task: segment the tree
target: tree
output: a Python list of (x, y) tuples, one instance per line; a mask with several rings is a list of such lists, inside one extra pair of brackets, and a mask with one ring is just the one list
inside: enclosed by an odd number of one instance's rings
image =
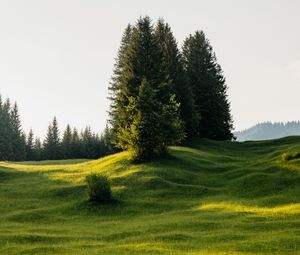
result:
[[(117, 78), (119, 91), (113, 104), (115, 105), (115, 126), (117, 141), (117, 146), (123, 149), (129, 149), (132, 154), (132, 158), (140, 161), (147, 160), (165, 153), (168, 139), (166, 134), (171, 131), (168, 125), (162, 125), (162, 116), (164, 108), (167, 109), (171, 96), (175, 104), (175, 97), (172, 97), (171, 80), (166, 73), (163, 62), (163, 55), (157, 39), (154, 35), (153, 27), (149, 16), (138, 20), (135, 26), (132, 27), (129, 41), (126, 50), (122, 59), (122, 67), (117, 73)], [(174, 133), (182, 134), (181, 125), (178, 125), (179, 131)], [(173, 120), (178, 119), (176, 110)], [(164, 126), (167, 130), (161, 130)]]
[(216, 56), (210, 44), (203, 31), (198, 31), (193, 35), (191, 35), (185, 40), (183, 48), (184, 64), (188, 80), (192, 89), (194, 96), (197, 110), (200, 114), (201, 118), (197, 127), (199, 137), (203, 137), (218, 140), (229, 140), (233, 139), (232, 128), (233, 130), (233, 123), (230, 111), (230, 104), (227, 95), (227, 88), (221, 67), (217, 62)]
[(83, 155), (82, 145), (78, 132), (76, 128), (73, 129), (71, 145), (71, 150), (72, 158), (83, 158), (82, 153)]
[(29, 160), (35, 160), (34, 149), (34, 135), (32, 130), (31, 128), (27, 137), (26, 144), (26, 159)]
[(15, 160), (14, 149), (13, 150), (12, 138), (13, 134), (12, 130), (11, 115), (10, 117), (11, 107), (10, 101), (11, 100), (7, 99), (6, 100), (2, 105), (1, 110), (1, 114), (0, 127), (1, 125), (0, 132), (1, 152), (1, 160)]
[(110, 101), (109, 119), (108, 122), (111, 127), (112, 131), (112, 138), (115, 142), (116, 138), (114, 135), (116, 133), (118, 122), (118, 116), (120, 115), (119, 111), (120, 111), (119, 105), (125, 100), (124, 94), (121, 92), (122, 86), (124, 83), (123, 79), (124, 75), (123, 74), (126, 67), (126, 57), (128, 53), (128, 49), (131, 38), (132, 32), (132, 25), (128, 24), (124, 32), (121, 40), (121, 44), (119, 48), (118, 53), (114, 67), (113, 73), (110, 84), (109, 88), (109, 96), (108, 98)]
[(13, 150), (14, 160), (18, 161), (27, 159), (26, 158), (26, 135), (24, 134), (23, 133), (21, 125), (20, 117), (19, 115), (17, 103), (15, 103), (10, 113), (11, 127), (12, 127), (11, 134), (11, 138), (12, 146)]
[(60, 144), (59, 131), (56, 117), (54, 117), (53, 122), (49, 124), (47, 133), (46, 138), (44, 141), (44, 153), (43, 157), (46, 159), (54, 160), (55, 159), (60, 159), (61, 157), (61, 148)]
[(163, 70), (165, 73), (165, 77), (169, 78), (170, 84), (170, 88), (165, 88), (171, 90), (174, 95), (175, 93), (177, 101), (180, 103), (180, 113), (181, 117), (185, 124), (185, 130), (188, 136), (195, 136), (197, 133), (196, 127), (198, 126), (199, 119), (199, 115), (196, 109), (194, 100), (192, 92), (190, 85), (187, 81), (186, 73), (184, 72), (182, 56), (177, 46), (177, 42), (171, 30), (170, 26), (161, 19), (159, 19), (156, 26), (154, 35), (159, 45), (160, 49), (162, 53), (162, 58)]
[(34, 142), (33, 153), (34, 156), (34, 160), (38, 161), (42, 159), (42, 153), (43, 147), (42, 149), (42, 144), (39, 138), (36, 138)]
[(62, 142), (62, 151), (63, 157), (67, 159), (71, 159), (72, 157), (72, 147), (71, 149), (72, 141), (72, 131), (70, 125), (68, 124), (64, 132)]
[(136, 161), (146, 161), (166, 154), (168, 145), (175, 144), (181, 142), (185, 137), (183, 130), (183, 123), (180, 118), (179, 111), (179, 105), (175, 100), (175, 96), (171, 94), (168, 104), (163, 103), (159, 100), (158, 91), (151, 87), (145, 79), (139, 89), (139, 94), (137, 98), (131, 97), (130, 99), (130, 103), (127, 108), (130, 112), (134, 112), (131, 124), (125, 128), (119, 130), (118, 136), (120, 140), (119, 143), (123, 149), (131, 151), (130, 158)]

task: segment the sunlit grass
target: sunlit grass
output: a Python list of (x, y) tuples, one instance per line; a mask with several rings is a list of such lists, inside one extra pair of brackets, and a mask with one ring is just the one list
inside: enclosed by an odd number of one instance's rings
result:
[(264, 216), (268, 216), (279, 217), (293, 215), (300, 215), (300, 203), (277, 206), (269, 208), (269, 207), (248, 206), (235, 203), (227, 203), (223, 202), (221, 203), (210, 203), (202, 205), (196, 208), (196, 210), (218, 210), (230, 212), (245, 213), (250, 213)]
[[(131, 254), (162, 255), (199, 255), (300, 254), (300, 160), (282, 161), (282, 154), (289, 151), (300, 151), (300, 138), (292, 137), (271, 141), (237, 143), (196, 140), (186, 146), (174, 147), (170, 149), (170, 157), (145, 164), (133, 164), (127, 160), (127, 152), (112, 155), (98, 160), (77, 160), (10, 163), (0, 161), (0, 254), (28, 254), (97, 255), (101, 254), (126, 255)], [(85, 177), (92, 173), (107, 175), (111, 180), (114, 199), (113, 204), (97, 205), (89, 203), (85, 183)]]

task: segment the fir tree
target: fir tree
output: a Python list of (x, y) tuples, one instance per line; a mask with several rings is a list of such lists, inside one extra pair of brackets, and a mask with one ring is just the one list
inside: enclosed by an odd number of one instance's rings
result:
[(15, 103), (10, 113), (11, 129), (12, 127), (11, 134), (11, 140), (13, 152), (14, 157), (13, 155), (14, 160), (18, 161), (27, 159), (26, 158), (26, 139), (24, 135), (23, 137), (23, 133), (21, 125), (20, 117), (19, 115), (17, 103)]
[(197, 31), (194, 35), (190, 35), (184, 42), (183, 51), (184, 61), (187, 77), (193, 92), (197, 109), (201, 117), (197, 128), (199, 136), (211, 139), (220, 140), (229, 140), (233, 139), (232, 131), (233, 127), (232, 118), (230, 112), (230, 106), (227, 95), (227, 88), (221, 67), (217, 62), (215, 54), (203, 31)]
[[(154, 35), (153, 27), (149, 17), (139, 19), (132, 28), (122, 68), (118, 74), (119, 88), (118, 100), (114, 102), (116, 106), (116, 126), (117, 146), (123, 149), (129, 149), (132, 153), (132, 157), (137, 160), (143, 161), (164, 154), (168, 143), (168, 139), (166, 135), (170, 130), (168, 126), (162, 124), (163, 106), (167, 110), (171, 97), (175, 103), (175, 96), (172, 97), (172, 83), (166, 71), (163, 61), (163, 54), (157, 39)], [(182, 124), (178, 125), (179, 130), (173, 134), (182, 134)], [(172, 120), (177, 121), (179, 112), (175, 111)], [(153, 101), (153, 103), (149, 99), (145, 99), (148, 95)], [(148, 105), (154, 105), (153, 109)], [(142, 102), (143, 98), (147, 101)], [(167, 128), (163, 131), (161, 128)], [(153, 123), (148, 120), (152, 119)]]
[(62, 153), (64, 157), (64, 158), (68, 159), (72, 158), (72, 147), (71, 149), (72, 141), (72, 131), (70, 125), (68, 124), (64, 132), (62, 142)]
[(46, 138), (44, 142), (44, 153), (43, 157), (46, 159), (54, 160), (55, 159), (60, 159), (62, 155), (61, 154), (60, 140), (59, 135), (59, 131), (56, 117), (54, 117), (53, 122), (49, 124)]
[[(123, 74), (125, 70), (126, 66), (126, 57), (128, 53), (129, 42), (130, 42), (132, 31), (132, 25), (128, 24), (122, 37), (121, 43), (116, 60), (109, 88), (109, 98), (110, 102), (109, 118), (108, 122), (112, 128), (114, 134), (116, 132), (118, 123), (118, 110), (120, 110), (118, 106), (125, 100), (124, 95), (121, 91), (121, 87), (124, 82), (123, 80), (124, 76)], [(114, 135), (113, 139), (116, 140), (116, 138)]]
[(72, 158), (83, 158), (82, 154), (82, 144), (80, 140), (80, 138), (78, 132), (76, 128), (73, 129), (71, 145), (71, 150)]
[(192, 92), (190, 85), (187, 81), (187, 78), (184, 71), (182, 57), (180, 52), (178, 49), (176, 40), (171, 30), (170, 26), (161, 19), (159, 19), (156, 26), (155, 31), (155, 37), (157, 40), (161, 50), (163, 57), (162, 61), (163, 65), (163, 69), (165, 73), (165, 77), (170, 81), (171, 88), (165, 87), (173, 92), (176, 96), (176, 98), (180, 104), (180, 111), (181, 117), (185, 124), (185, 130), (188, 136), (194, 136), (198, 133), (195, 127), (198, 127), (199, 115), (196, 109)]
[(123, 149), (128, 149), (131, 153), (131, 159), (138, 161), (146, 161), (166, 154), (167, 150), (167, 146), (181, 142), (185, 138), (183, 130), (183, 122), (182, 122), (178, 111), (179, 105), (175, 100), (175, 96), (170, 96), (168, 103), (162, 103), (159, 96), (158, 90), (153, 89), (145, 79), (139, 88), (139, 93), (138, 97), (132, 97), (129, 99), (130, 103), (127, 107), (133, 114), (132, 121), (129, 127), (119, 130), (118, 136), (120, 140), (120, 144)]
[(1, 142), (2, 160), (15, 160), (14, 150), (12, 141), (13, 139), (13, 129), (11, 119), (11, 107), (10, 100), (8, 99), (3, 103), (2, 107), (2, 111), (0, 125), (2, 126), (1, 128), (1, 132), (0, 136), (1, 138)]
[(42, 149), (42, 144), (39, 138), (36, 138), (34, 142), (33, 153), (34, 156), (34, 160), (38, 161), (42, 159), (42, 153), (43, 147)]
[(30, 129), (30, 130), (27, 137), (26, 142), (26, 159), (29, 160), (37, 160), (35, 159), (34, 150), (34, 135), (32, 129)]

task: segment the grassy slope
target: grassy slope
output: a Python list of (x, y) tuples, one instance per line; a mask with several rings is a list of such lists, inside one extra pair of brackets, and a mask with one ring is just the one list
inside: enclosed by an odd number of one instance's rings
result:
[[(279, 157), (284, 151), (300, 151), (300, 137), (291, 137), (278, 140), (262, 142), (232, 143), (205, 141), (198, 141), (188, 147), (171, 147), (171, 158), (146, 164), (134, 165), (126, 160), (125, 152), (94, 161), (64, 161), (16, 164), (0, 162), (0, 254), (120, 254), (246, 254), (250, 253), (267, 254), (300, 254), (300, 160), (284, 162)], [(107, 174), (112, 178), (114, 194), (118, 201), (111, 205), (96, 206), (87, 202), (84, 180), (85, 176), (92, 172)]]

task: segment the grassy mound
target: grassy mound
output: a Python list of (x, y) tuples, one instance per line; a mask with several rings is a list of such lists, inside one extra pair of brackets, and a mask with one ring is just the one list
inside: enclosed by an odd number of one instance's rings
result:
[[(190, 254), (300, 254), (300, 164), (298, 160), (282, 160), (283, 153), (290, 151), (300, 151), (300, 137), (290, 137), (271, 141), (236, 143), (197, 140), (185, 147), (174, 147), (170, 148), (171, 158), (144, 164), (133, 164), (128, 161), (126, 153), (121, 153), (93, 161), (85, 160), (12, 163), (0, 162), (0, 254), (153, 254)], [(112, 191), (116, 201), (111, 204), (97, 205), (88, 201), (84, 177), (93, 173), (108, 176), (112, 183)]]

